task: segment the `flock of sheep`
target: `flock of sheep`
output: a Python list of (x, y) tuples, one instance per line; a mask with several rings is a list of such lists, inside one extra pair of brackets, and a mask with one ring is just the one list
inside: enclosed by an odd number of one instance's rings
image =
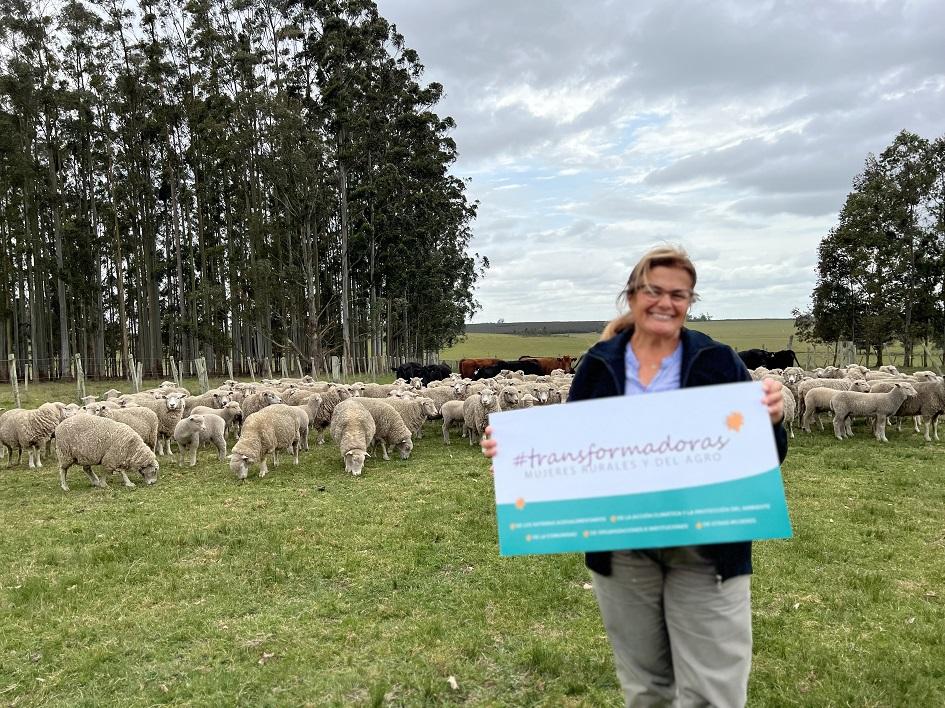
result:
[[(40, 467), (51, 440), (55, 440), (61, 487), (67, 491), (66, 474), (72, 465), (82, 466), (94, 486), (106, 487), (107, 473), (120, 473), (125, 486), (134, 487), (127, 474), (139, 473), (147, 485), (156, 482), (160, 456), (172, 455), (172, 442), (178, 445), (178, 464), (194, 466), (200, 445), (213, 445), (221, 461), (227, 457), (228, 436), (236, 439), (229, 453), (229, 467), (238, 480), (244, 480), (254, 464), (261, 478), (268, 473), (268, 459), (277, 464), (279, 451), (287, 451), (298, 465), (300, 449), (309, 450), (309, 430), (314, 430), (321, 445), (327, 432), (337, 445), (346, 471), (358, 476), (377, 445), (386, 461), (392, 448), (407, 460), (428, 419), (440, 419), (444, 444), (450, 444), (450, 429), (458, 429), (471, 446), (481, 440), (491, 412), (566, 402), (573, 375), (557, 370), (546, 376), (506, 370), (491, 378), (475, 381), (455, 375), (423, 386), (419, 378), (387, 384), (319, 382), (309, 377), (248, 383), (228, 381), (221, 387), (196, 396), (168, 381), (149, 391), (126, 395), (112, 388), (99, 401), (89, 396), (82, 404), (45, 403), (34, 410), (16, 409), (0, 413), (0, 457), (17, 452), (18, 464), (27, 450), (29, 468)], [(890, 418), (913, 418), (916, 433), (924, 420), (926, 441), (938, 440), (938, 419), (945, 411), (945, 379), (929, 370), (905, 376), (889, 365), (874, 372), (858, 364), (807, 371), (797, 367), (769, 370), (761, 367), (751, 372), (754, 379), (775, 378), (785, 386), (785, 424), (793, 438), (795, 421), (807, 432), (820, 413), (831, 413), (837, 439), (851, 437), (853, 417), (870, 418), (876, 439), (886, 443), (886, 427)], [(106, 474), (97, 475), (94, 466), (101, 466)]]
[(887, 442), (886, 427), (892, 417), (896, 417), (901, 431), (902, 419), (913, 418), (915, 432), (920, 432), (920, 423), (925, 422), (924, 440), (939, 439), (937, 430), (939, 417), (945, 412), (945, 379), (931, 371), (920, 371), (910, 375), (902, 374), (893, 366), (882, 366), (875, 372), (861, 365), (851, 364), (844, 368), (830, 366), (810, 371), (797, 367), (769, 370), (761, 367), (751, 372), (753, 379), (773, 378), (784, 383), (785, 413), (785, 424), (794, 438), (793, 426), (796, 421), (808, 433), (816, 417), (823, 431), (824, 425), (819, 420), (819, 413), (832, 414), (834, 434), (840, 440), (853, 436), (852, 421), (854, 417), (868, 418), (877, 441)]
[[(267, 475), (269, 459), (277, 465), (279, 451), (287, 451), (298, 465), (300, 449), (309, 450), (309, 432), (313, 429), (322, 445), (327, 431), (338, 446), (346, 471), (358, 476), (377, 445), (386, 461), (391, 447), (407, 460), (428, 419), (442, 419), (443, 441), (450, 444), (450, 428), (459, 427), (472, 446), (482, 437), (490, 412), (565, 402), (573, 375), (559, 371), (543, 376), (504, 371), (489, 380), (473, 381), (455, 376), (423, 386), (419, 378), (389, 384), (320, 382), (306, 376), (300, 379), (264, 380), (261, 384), (227, 381), (220, 387), (196, 396), (168, 381), (144, 393), (124, 394), (112, 388), (99, 400), (88, 396), (82, 404), (45, 403), (34, 410), (16, 409), (0, 413), (0, 457), (17, 452), (17, 464), (27, 450), (29, 468), (42, 467), (42, 458), (51, 442), (55, 441), (61, 488), (67, 492), (66, 472), (74, 465), (81, 466), (94, 486), (105, 487), (108, 473), (118, 473), (127, 487), (135, 486), (127, 474), (140, 474), (146, 484), (155, 484), (160, 466), (159, 457), (172, 454), (172, 442), (178, 445), (178, 465), (195, 465), (198, 448), (205, 443), (214, 446), (221, 461), (227, 457), (227, 437), (236, 438), (229, 452), (229, 467), (238, 480), (244, 480), (255, 464), (260, 477)], [(94, 467), (101, 466), (105, 474), (97, 474)]]

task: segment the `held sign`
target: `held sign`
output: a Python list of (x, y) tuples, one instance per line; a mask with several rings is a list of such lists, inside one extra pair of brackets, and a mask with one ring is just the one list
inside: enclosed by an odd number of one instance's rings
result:
[(791, 529), (773, 434), (760, 382), (743, 382), (635, 396), (616, 397), (492, 414), (489, 419), (500, 451), (493, 460), (500, 550), (501, 556), (681, 546), (791, 537)]

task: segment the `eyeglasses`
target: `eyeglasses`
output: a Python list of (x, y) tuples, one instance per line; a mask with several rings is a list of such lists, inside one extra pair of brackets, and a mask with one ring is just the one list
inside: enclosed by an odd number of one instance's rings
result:
[(665, 290), (657, 286), (651, 285), (642, 285), (635, 290), (648, 299), (656, 301), (660, 300), (664, 294), (668, 294), (672, 302), (681, 304), (689, 302), (693, 302), (699, 298), (692, 290), (681, 289), (671, 290)]

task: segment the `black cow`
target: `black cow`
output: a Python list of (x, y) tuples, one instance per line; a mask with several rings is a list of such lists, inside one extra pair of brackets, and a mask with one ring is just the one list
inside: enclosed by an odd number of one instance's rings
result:
[(407, 381), (415, 377), (421, 378), (423, 385), (426, 385), (433, 381), (441, 380), (447, 378), (451, 373), (451, 368), (445, 364), (433, 364), (424, 366), (417, 362), (409, 362), (393, 369), (397, 376)]
[(502, 370), (521, 371), (526, 374), (531, 374), (542, 375), (543, 371), (541, 366), (537, 361), (532, 361), (527, 360), (507, 361), (501, 360), (495, 364), (481, 367), (475, 371), (472, 377), (475, 380), (494, 377), (499, 374)]
[(748, 370), (752, 370), (762, 366), (770, 368), (769, 363), (770, 353), (761, 349), (751, 349), (743, 351), (739, 351), (738, 354)]
[(768, 358), (767, 368), (772, 369), (784, 369), (796, 365), (800, 366), (799, 362), (794, 351), (790, 349), (786, 349), (771, 353)]

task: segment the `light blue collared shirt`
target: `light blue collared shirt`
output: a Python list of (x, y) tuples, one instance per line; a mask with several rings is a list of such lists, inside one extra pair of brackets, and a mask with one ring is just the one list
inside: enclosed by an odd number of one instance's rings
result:
[(680, 389), (682, 352), (682, 344), (681, 341), (670, 355), (662, 359), (659, 370), (647, 387), (642, 384), (639, 377), (640, 364), (629, 341), (626, 346), (625, 359), (625, 395), (635, 395), (643, 393), (651, 393), (675, 390)]

